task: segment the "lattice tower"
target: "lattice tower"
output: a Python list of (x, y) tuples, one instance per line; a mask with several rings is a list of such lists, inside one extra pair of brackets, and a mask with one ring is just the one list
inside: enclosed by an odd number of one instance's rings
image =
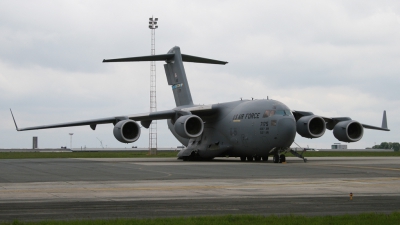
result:
[[(150, 112), (155, 112), (157, 111), (156, 90), (156, 65), (155, 61), (151, 61), (150, 64)], [(153, 155), (157, 154), (157, 121), (153, 120), (149, 128), (149, 154)], [(153, 18), (153, 17), (149, 19), (149, 27), (151, 30), (151, 55), (155, 55), (155, 29), (158, 28), (157, 22), (159, 18)]]

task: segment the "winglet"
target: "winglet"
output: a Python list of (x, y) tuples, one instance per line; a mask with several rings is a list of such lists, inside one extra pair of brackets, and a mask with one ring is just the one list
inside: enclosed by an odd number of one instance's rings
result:
[(10, 107), (11, 116), (12, 115), (15, 126), (17, 131), (19, 131), (19, 129), (17, 125), (14, 117), (12, 111)]
[(382, 128), (387, 129), (388, 129), (387, 122), (386, 110), (384, 110), (383, 115), (382, 124)]

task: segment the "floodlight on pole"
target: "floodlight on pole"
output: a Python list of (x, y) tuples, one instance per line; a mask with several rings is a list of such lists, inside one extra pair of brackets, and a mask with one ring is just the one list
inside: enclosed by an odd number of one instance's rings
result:
[[(156, 112), (157, 110), (156, 93), (156, 65), (155, 61), (151, 61), (150, 64), (150, 112)], [(149, 154), (154, 155), (157, 153), (157, 121), (153, 120), (150, 125), (149, 130)], [(151, 17), (150, 19), (149, 17), (149, 29), (151, 29), (151, 55), (155, 55), (155, 31), (158, 27), (157, 23), (158, 19), (158, 18)]]
[(153, 18), (149, 18), (149, 28), (152, 29), (157, 29), (158, 27), (157, 23), (158, 19), (159, 18), (155, 18), (151, 17)]

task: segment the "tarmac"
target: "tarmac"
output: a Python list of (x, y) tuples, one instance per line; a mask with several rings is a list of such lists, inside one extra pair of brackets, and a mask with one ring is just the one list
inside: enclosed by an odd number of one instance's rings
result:
[[(0, 148), (0, 152), (126, 152), (145, 151), (149, 151), (148, 147), (146, 148), (141, 147), (127, 148), (90, 148), (82, 147), (80, 148), (34, 148), (36, 149), (28, 148), (10, 148), (12, 149), (4, 148)], [(311, 151), (322, 151), (327, 152), (325, 151), (334, 152), (393, 152), (393, 149), (318, 149), (316, 150), (308, 150)], [(182, 148), (178, 146), (177, 148), (167, 147), (162, 148), (158, 147), (156, 151), (175, 151), (179, 152)], [(302, 151), (302, 149), (298, 149), (294, 149), (298, 151)]]
[[(31, 221), (44, 220), (131, 218), (144, 218), (235, 214), (278, 215), (294, 214), (307, 215), (326, 215), (355, 214), (367, 212), (389, 213), (400, 210), (400, 157), (310, 157), (306, 164), (299, 158), (287, 157), (287, 164), (277, 164), (270, 162), (242, 162), (237, 158), (226, 158), (209, 161), (198, 161), (190, 162), (169, 158), (77, 159), (14, 159), (0, 160), (0, 221), (27, 220)], [(350, 201), (350, 193), (354, 195)]]

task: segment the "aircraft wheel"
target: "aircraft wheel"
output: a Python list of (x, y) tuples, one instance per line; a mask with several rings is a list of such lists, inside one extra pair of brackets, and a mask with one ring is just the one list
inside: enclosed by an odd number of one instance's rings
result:
[(247, 159), (247, 161), (253, 161), (253, 157), (252, 156), (248, 156)]
[(274, 155), (273, 158), (273, 162), (275, 163), (279, 163), (280, 160), (279, 155)]
[(268, 156), (264, 157), (262, 157), (262, 161), (268, 161)]
[(261, 157), (260, 156), (256, 156), (254, 157), (255, 161), (261, 161)]
[(240, 157), (240, 160), (243, 161), (241, 162), (246, 161), (246, 157)]
[(280, 155), (279, 159), (280, 157), (280, 163), (285, 162), (286, 162), (286, 158), (285, 155), (281, 154), (283, 155)]

